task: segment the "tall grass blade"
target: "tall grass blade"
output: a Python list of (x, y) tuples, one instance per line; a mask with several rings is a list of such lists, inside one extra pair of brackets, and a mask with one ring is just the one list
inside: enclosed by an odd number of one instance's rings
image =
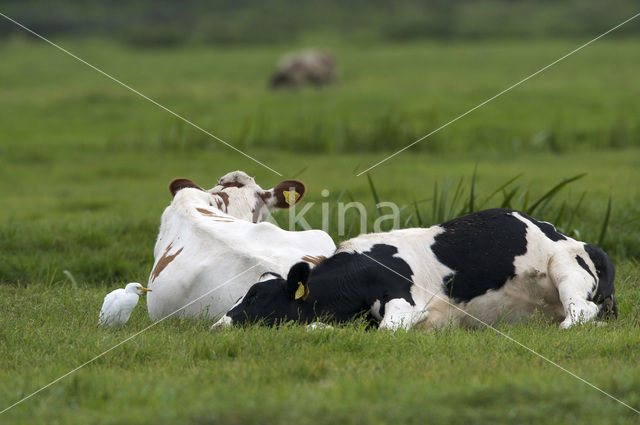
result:
[(562, 189), (569, 184), (586, 176), (586, 173), (583, 173), (564, 180), (559, 183), (547, 192), (539, 199), (535, 202), (528, 208), (525, 207), (525, 212), (532, 216), (535, 211), (543, 202), (547, 202), (557, 194)]
[(347, 190), (345, 193), (350, 203), (351, 202), (356, 202), (355, 199), (351, 193)]
[(370, 175), (370, 173), (366, 173), (369, 185), (375, 204), (378, 215), (379, 217), (382, 214), (379, 207), (380, 201), (376, 190), (374, 184)]
[(477, 162), (476, 162), (472, 176), (471, 183), (470, 192), (468, 213), (470, 213), (474, 212), (475, 204), (474, 206), (475, 196), (475, 187), (477, 172), (477, 166), (478, 166)]
[(419, 227), (424, 227), (424, 222), (419, 210), (418, 205), (418, 201), (414, 201), (414, 203), (413, 203), (418, 224)]
[(519, 189), (519, 187), (517, 187), (508, 192), (506, 190), (503, 190), (503, 200), (501, 206), (501, 208), (512, 208), (512, 204), (511, 202), (514, 197)]
[(438, 202), (439, 198), (438, 193), (438, 184), (435, 180), (434, 185), (433, 194), (431, 222), (427, 224), (431, 225), (435, 223), (437, 223), (437, 218)]
[(69, 270), (64, 270), (63, 273), (69, 280), (71, 283), (73, 289), (78, 289), (78, 285), (76, 280), (72, 274)]
[(561, 207), (559, 208), (554, 220), (552, 223), (558, 225), (558, 223), (561, 223), (562, 218), (564, 215), (564, 214), (566, 207), (566, 202), (562, 202)]
[(291, 178), (296, 178), (298, 177), (306, 171), (309, 167), (309, 165), (307, 164), (298, 171), (297, 172), (293, 174)]
[(597, 243), (598, 246), (602, 246), (602, 243), (604, 239), (608, 225), (610, 217), (611, 210), (612, 204), (612, 199), (610, 194), (608, 201), (607, 208), (600, 232)]
[(577, 212), (579, 209), (586, 195), (586, 191), (584, 191), (576, 204), (572, 210), (569, 219), (568, 223), (566, 226), (566, 228), (568, 232), (570, 231), (572, 226), (573, 226), (573, 222)]
[(503, 192), (503, 190), (514, 182), (523, 175), (522, 173), (515, 176), (500, 186), (495, 190), (486, 198), (483, 201), (478, 207), (478, 209), (482, 209), (494, 196), (501, 192)]
[[(462, 186), (465, 177), (461, 177), (455, 190), (447, 215), (447, 219), (451, 219), (457, 217), (458, 215), (454, 213), (454, 209), (457, 205), (459, 200), (464, 192), (464, 188)], [(464, 205), (463, 208), (464, 210)]]
[(338, 204), (347, 192), (347, 189), (349, 185), (352, 181), (356, 175), (357, 171), (361, 164), (357, 164), (352, 174), (347, 181), (340, 192), (339, 193), (331, 210), (331, 214), (332, 216), (336, 209), (338, 205)]
[(522, 199), (522, 207), (519, 209), (526, 212), (527, 212), (528, 209), (529, 197), (530, 194), (528, 190), (525, 193), (519, 197)]
[(446, 217), (445, 212), (449, 193), (450, 183), (442, 186), (439, 204), (437, 223), (444, 222)]

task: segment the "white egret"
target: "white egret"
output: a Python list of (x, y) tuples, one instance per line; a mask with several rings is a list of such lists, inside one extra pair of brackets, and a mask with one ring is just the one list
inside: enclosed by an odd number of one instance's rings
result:
[(140, 283), (135, 282), (125, 285), (127, 287), (114, 290), (105, 296), (99, 317), (99, 325), (108, 326), (119, 326), (123, 325), (128, 321), (132, 311), (138, 302), (139, 296), (151, 290), (142, 286)]

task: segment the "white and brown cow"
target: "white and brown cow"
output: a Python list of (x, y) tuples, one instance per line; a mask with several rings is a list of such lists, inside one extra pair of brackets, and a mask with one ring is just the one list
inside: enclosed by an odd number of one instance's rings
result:
[(159, 319), (172, 313), (205, 294), (210, 293), (179, 311), (178, 315), (184, 317), (200, 316), (218, 317), (225, 313), (263, 273), (285, 273), (293, 264), (302, 260), (313, 261), (314, 257), (331, 255), (336, 247), (329, 235), (319, 230), (293, 232), (283, 230), (271, 223), (263, 221), (273, 208), (288, 208), (298, 203), (305, 193), (305, 184), (296, 180), (285, 180), (270, 190), (264, 190), (244, 172), (237, 171), (225, 174), (211, 190), (204, 190), (188, 179), (174, 179), (168, 187), (174, 198), (162, 215), (160, 230), (154, 250), (155, 262), (147, 285), (152, 291), (148, 294), (147, 303), (151, 319)]
[(217, 322), (214, 327), (262, 320), (266, 325), (288, 320), (310, 323), (325, 319), (343, 322), (362, 314), (370, 314), (385, 329), (409, 328), (419, 324), (430, 329), (450, 325), (475, 326), (525, 320), (537, 311), (558, 322), (563, 329), (591, 319), (617, 316), (614, 289), (615, 268), (608, 256), (598, 247), (575, 240), (557, 231), (551, 224), (538, 221), (521, 212), (504, 209), (492, 209), (468, 215), (428, 228), (407, 229), (375, 234), (364, 234), (342, 243), (334, 254), (310, 270), (309, 265), (301, 262), (293, 266), (288, 274), (255, 284), (238, 304)]

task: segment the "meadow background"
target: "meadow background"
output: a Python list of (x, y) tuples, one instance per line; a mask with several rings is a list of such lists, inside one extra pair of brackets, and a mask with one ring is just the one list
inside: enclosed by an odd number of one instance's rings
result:
[[(306, 202), (317, 202), (306, 218), (313, 227), (321, 227), (320, 203), (357, 200), (368, 206), (370, 223), (377, 217), (376, 200), (402, 205), (402, 226), (429, 226), (472, 209), (511, 205), (553, 222), (567, 234), (602, 246), (616, 262), (620, 320), (600, 328), (586, 326), (562, 332), (540, 317), (527, 325), (499, 326), (500, 330), (638, 409), (640, 405), (640, 331), (640, 187), (639, 22), (634, 21), (371, 171), (367, 177), (354, 175), (640, 11), (633, 2), (548, 1), (362, 2), (174, 2), (107, 2), (93, 4), (64, 0), (53, 6), (41, 1), (0, 1), (0, 11), (51, 38), (75, 54), (281, 172), (282, 178), (241, 156), (0, 17), (0, 367), (0, 410), (149, 325), (143, 300), (126, 328), (117, 332), (96, 328), (97, 316), (104, 294), (131, 281), (146, 282), (153, 260), (152, 252), (162, 210), (171, 201), (167, 185), (173, 177), (187, 177), (208, 188), (229, 170), (244, 169), (266, 188), (294, 176), (307, 184)], [(392, 333), (366, 331), (361, 323), (331, 331), (309, 332), (292, 325), (277, 330), (254, 327), (211, 333), (207, 322), (166, 320), (0, 416), (1, 423), (228, 423), (565, 423), (570, 422), (637, 423), (637, 414), (489, 330)], [(272, 93), (266, 84), (281, 54), (309, 47), (331, 50), (341, 68), (338, 85)], [(358, 233), (355, 215), (346, 235), (339, 235), (333, 219), (329, 229), (336, 242)], [(274, 217), (283, 224), (288, 218), (282, 211)]]

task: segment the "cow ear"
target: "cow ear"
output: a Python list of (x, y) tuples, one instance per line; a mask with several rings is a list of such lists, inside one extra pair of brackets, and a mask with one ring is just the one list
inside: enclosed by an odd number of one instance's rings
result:
[(272, 189), (264, 192), (261, 196), (265, 202), (265, 204), (271, 208), (277, 208), (286, 209), (291, 207), (299, 202), (305, 194), (306, 188), (303, 182), (296, 180), (285, 180), (277, 185)]
[(203, 191), (205, 190), (194, 183), (190, 180), (185, 178), (177, 178), (172, 180), (169, 186), (169, 191), (174, 198), (176, 194), (179, 190), (186, 188), (195, 188)]
[(292, 300), (302, 299), (304, 302), (310, 293), (308, 286), (308, 280), (310, 272), (310, 267), (308, 263), (304, 262), (300, 262), (291, 267), (287, 277), (287, 292)]
[(274, 279), (279, 279), (283, 280), (282, 276), (279, 274), (272, 272), (265, 272), (259, 277), (258, 282), (262, 282), (268, 280)]

